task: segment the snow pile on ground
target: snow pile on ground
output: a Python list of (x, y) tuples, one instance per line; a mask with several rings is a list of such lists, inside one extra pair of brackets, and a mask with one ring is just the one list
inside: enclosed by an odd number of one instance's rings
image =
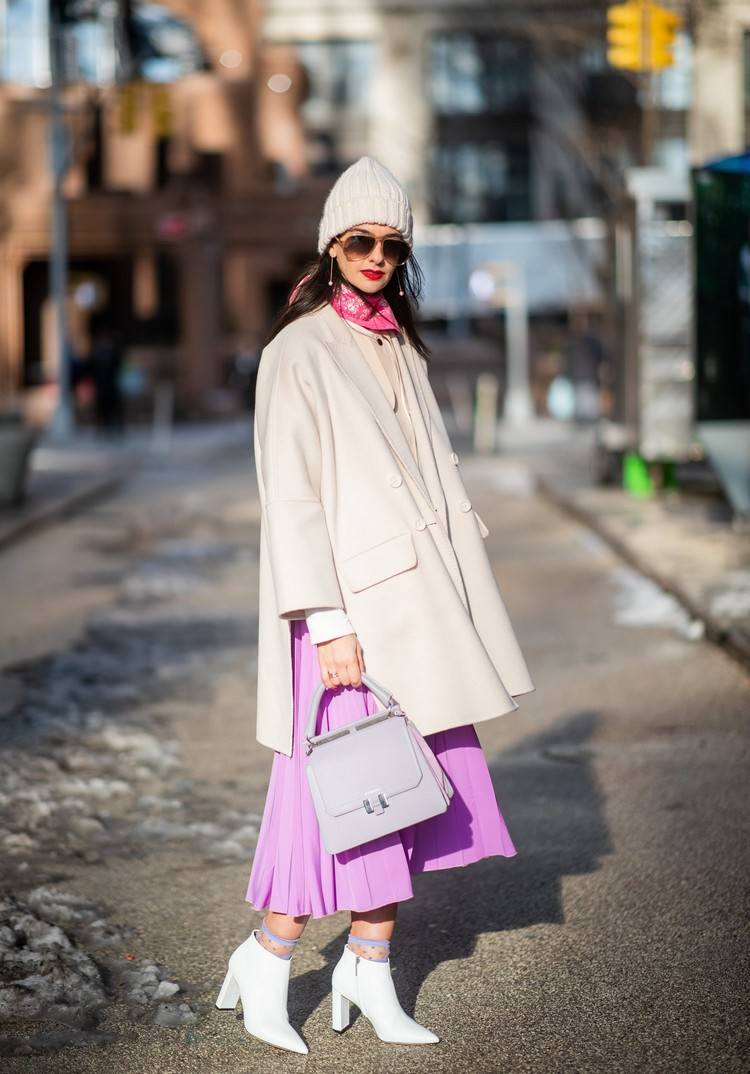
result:
[(614, 622), (627, 626), (672, 628), (678, 635), (688, 640), (699, 640), (704, 634), (704, 625), (699, 621), (692, 618), (671, 594), (667, 593), (652, 581), (628, 566), (621, 566), (610, 570), (610, 580), (616, 588)]
[(207, 859), (249, 859), (257, 837), (260, 818), (257, 814), (226, 809), (214, 802), (196, 800), (191, 781), (183, 777), (176, 743), (138, 727), (119, 726), (94, 712), (62, 742), (43, 740), (33, 754), (25, 749), (6, 749), (0, 756), (0, 845), (9, 867), (46, 870), (52, 861), (65, 861), (72, 853), (93, 864), (108, 854), (143, 854), (170, 840), (192, 840)]
[(204, 535), (186, 537), (178, 532), (186, 520), (164, 516), (162, 540), (155, 540), (152, 525), (138, 532), (139, 554), (115, 574), (116, 604), (91, 616), (82, 639), (67, 650), (6, 668), (19, 687), (19, 706), (5, 714), (0, 762), (0, 853), (5, 864), (0, 877), (0, 1018), (9, 1034), (0, 1040), (0, 1055), (29, 1055), (73, 1043), (78, 1046), (114, 1039), (98, 1025), (111, 1002), (123, 1002), (131, 1019), (171, 1028), (195, 1021), (199, 1015), (185, 997), (190, 988), (154, 961), (136, 959), (128, 949), (131, 930), (107, 920), (107, 912), (81, 895), (55, 890), (62, 866), (144, 856), (174, 843), (210, 864), (251, 859), (261, 817), (232, 807), (215, 793), (195, 786), (183, 767), (178, 740), (169, 731), (174, 722), (201, 719), (227, 678), (251, 679), (257, 625), (255, 615), (209, 613), (203, 595), (214, 571), (246, 550)]
[(65, 1043), (90, 1043), (102, 1038), (96, 1029), (109, 1001), (120, 1000), (127, 1004), (131, 1019), (173, 1028), (197, 1020), (197, 1014), (185, 1000), (180, 983), (155, 962), (137, 960), (125, 953), (130, 931), (106, 922), (98, 905), (81, 896), (40, 887), (29, 892), (24, 899), (8, 897), (0, 900), (0, 1021), (17, 1028), (29, 1020), (58, 1027), (30, 1036), (8, 1036), (0, 1042), (0, 1054), (27, 1054), (59, 1047)]
[(35, 914), (29, 906), (20, 901), (5, 899), (0, 904), (0, 971), (3, 975), (0, 990), (0, 1019), (25, 1018), (41, 1016), (72, 1026), (84, 1026), (93, 1012), (106, 1001), (101, 975), (95, 963), (82, 951), (74, 946), (62, 928)]
[(165, 700), (178, 712), (182, 701), (188, 714), (203, 700), (210, 704), (212, 681), (234, 667), (239, 655), (248, 651), (253, 621), (201, 615), (175, 608), (171, 614), (118, 607), (92, 618), (82, 641), (70, 650), (14, 669), (25, 685), (22, 705), (8, 724), (9, 732), (0, 759), (0, 850), (10, 860), (11, 874), (5, 879), (31, 883), (38, 867), (43, 881), (51, 864), (74, 856), (95, 864), (109, 853), (140, 855), (169, 840), (194, 840), (209, 861), (250, 859), (261, 819), (255, 814), (224, 811), (219, 803), (198, 799), (182, 770), (177, 741), (164, 732), (166, 721), (157, 708)]

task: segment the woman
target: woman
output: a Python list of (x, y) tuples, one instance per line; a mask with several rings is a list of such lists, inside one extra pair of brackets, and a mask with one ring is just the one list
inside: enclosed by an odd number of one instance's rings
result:
[[(511, 856), (517, 853), (501, 815), (474, 724), (518, 709), (514, 697), (534, 689), (485, 552), (487, 528), (472, 507), (427, 375), (428, 353), (416, 330), (411, 300), (416, 299), (419, 271), (411, 255), (412, 216), (407, 194), (388, 169), (366, 155), (341, 174), (328, 195), (319, 228), (318, 259), (297, 284), (262, 353), (256, 389), (254, 446), (261, 507), (256, 738), (274, 751), (270, 781), (246, 897), (255, 908), (267, 910), (261, 927), (233, 952), (217, 1006), (233, 1007), (242, 995), (245, 1026), (251, 1034), (284, 1048), (307, 1053), (307, 1046), (288, 1021), (286, 1005), (291, 956), (309, 918), (349, 910), (352, 929), (332, 977), (333, 1027), (341, 1031), (348, 1023), (350, 1001), (358, 1004), (382, 1041), (432, 1044), (440, 1039), (401, 1009), (390, 974), (389, 952), (399, 902), (412, 897), (411, 874), (465, 865), (491, 855)], [(332, 729), (375, 711), (380, 705), (361, 681), (365, 669), (388, 687), (429, 743), (455, 788), (445, 813), (334, 855), (324, 851), (305, 774), (304, 725), (310, 698), (321, 680), (325, 686), (315, 733)]]

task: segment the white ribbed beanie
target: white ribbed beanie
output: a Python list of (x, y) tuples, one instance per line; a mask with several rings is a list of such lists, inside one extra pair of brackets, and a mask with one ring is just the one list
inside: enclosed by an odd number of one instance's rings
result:
[(404, 189), (392, 173), (374, 158), (366, 155), (361, 157), (340, 175), (328, 194), (319, 226), (318, 253), (322, 254), (333, 237), (358, 224), (376, 223), (397, 228), (407, 242), (412, 243), (412, 213), (408, 197)]

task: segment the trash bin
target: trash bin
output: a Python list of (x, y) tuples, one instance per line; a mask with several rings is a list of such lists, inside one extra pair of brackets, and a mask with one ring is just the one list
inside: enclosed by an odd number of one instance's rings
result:
[(26, 483), (31, 452), (38, 436), (38, 430), (26, 425), (20, 411), (0, 411), (0, 507), (10, 507), (19, 505), (25, 499)]

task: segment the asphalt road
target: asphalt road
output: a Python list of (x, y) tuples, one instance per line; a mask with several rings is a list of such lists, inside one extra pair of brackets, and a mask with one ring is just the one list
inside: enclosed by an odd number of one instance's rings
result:
[(254, 639), (257, 595), (258, 510), (250, 457), (229, 454), (205, 464), (165, 465), (132, 481), (118, 496), (1, 554), (0, 846), (5, 864), (0, 888), (0, 1067), (9, 1073), (68, 1074), (75, 1072), (242, 1074), (258, 1071), (430, 1072), (722, 1074), (748, 1069), (746, 903), (747, 874), (748, 680), (723, 652), (697, 639), (681, 611), (586, 531), (533, 494), (525, 470), (511, 460), (462, 458), (471, 498), (490, 529), (486, 545), (537, 686), (515, 713), (479, 726), (498, 798), (519, 854), (413, 877), (414, 897), (401, 904), (392, 949), (393, 978), (403, 1007), (443, 1039), (428, 1047), (383, 1044), (360, 1014), (341, 1036), (330, 1028), (330, 972), (347, 937), (348, 914), (311, 920), (293, 959), (289, 1015), (311, 1049), (305, 1057), (268, 1046), (244, 1033), (240, 1012), (220, 1012), (213, 1007), (229, 953), (262, 919), (243, 899), (272, 755), (254, 741)]

